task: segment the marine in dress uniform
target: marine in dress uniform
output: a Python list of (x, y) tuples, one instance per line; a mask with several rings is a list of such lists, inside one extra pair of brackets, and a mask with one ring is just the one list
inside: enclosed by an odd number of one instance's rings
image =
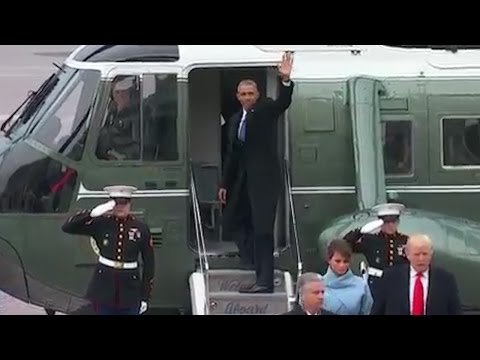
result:
[[(145, 223), (139, 221), (130, 213), (132, 196), (137, 189), (124, 186), (115, 186), (105, 188), (112, 200), (91, 210), (85, 210), (68, 219), (62, 228), (64, 232), (73, 235), (89, 236), (95, 241), (99, 252), (99, 260), (89, 287), (87, 295), (98, 315), (139, 315), (147, 311), (153, 286), (155, 267), (153, 244), (150, 229)], [(139, 263), (139, 255), (143, 261), (143, 273), (140, 278)]]
[(405, 210), (405, 206), (398, 204), (383, 204), (372, 209), (381, 221), (379, 223), (381, 229), (378, 233), (367, 231), (368, 225), (361, 229), (357, 229), (347, 234), (344, 238), (352, 247), (354, 252), (364, 255), (369, 265), (366, 271), (373, 298), (375, 299), (379, 281), (383, 276), (384, 270), (397, 265), (407, 264), (408, 260), (405, 253), (405, 248), (408, 241), (408, 236), (399, 232), (398, 229), (401, 214)]

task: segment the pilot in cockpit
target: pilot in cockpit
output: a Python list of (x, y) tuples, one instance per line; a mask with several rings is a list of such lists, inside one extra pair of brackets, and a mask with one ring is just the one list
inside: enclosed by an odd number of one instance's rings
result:
[(100, 138), (97, 151), (97, 155), (100, 159), (113, 161), (132, 160), (138, 160), (140, 157), (140, 118), (141, 114), (140, 109), (140, 92), (136, 84), (134, 77), (123, 77), (115, 80), (112, 93), (112, 100), (109, 107), (105, 124), (100, 133)]

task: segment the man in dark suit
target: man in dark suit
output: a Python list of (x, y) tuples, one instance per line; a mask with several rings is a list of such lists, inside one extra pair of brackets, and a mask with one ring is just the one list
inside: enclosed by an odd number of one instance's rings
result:
[(299, 278), (297, 284), (297, 294), (298, 302), (293, 310), (283, 315), (302, 316), (335, 315), (322, 309), (324, 302), (325, 287), (323, 279), (319, 274), (311, 273), (306, 273)]
[(381, 281), (377, 299), (372, 310), (372, 315), (412, 315), (416, 316), (431, 315), (461, 315), (461, 305), (457, 283), (453, 275), (441, 268), (431, 265), (433, 253), (433, 247), (430, 238), (425, 235), (415, 235), (409, 238), (405, 251), (410, 264), (392, 268), (386, 271)]
[(257, 283), (241, 289), (241, 293), (272, 293), (274, 289), (274, 227), (277, 207), (281, 189), (281, 166), (278, 156), (277, 138), (278, 120), (291, 105), (294, 87), (291, 77), (293, 65), (293, 55), (287, 52), (279, 66), (280, 92), (276, 100), (269, 99), (261, 100), (257, 84), (251, 80), (244, 80), (238, 86), (237, 97), (242, 106), (241, 111), (228, 122), (227, 149), (223, 179), (219, 192), (219, 200), (226, 205), (223, 217), (224, 223), (224, 234), (235, 239), (242, 259), (248, 265), (256, 267)]

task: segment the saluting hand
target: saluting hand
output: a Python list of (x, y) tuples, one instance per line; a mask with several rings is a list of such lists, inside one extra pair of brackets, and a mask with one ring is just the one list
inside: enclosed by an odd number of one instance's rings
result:
[(142, 303), (141, 301), (140, 314), (141, 315), (143, 315), (148, 309), (148, 303), (143, 301)]
[(94, 218), (103, 216), (114, 209), (116, 205), (115, 201), (112, 200), (107, 203), (101, 205), (96, 207), (91, 213), (90, 216)]
[(292, 52), (288, 52), (283, 55), (282, 61), (279, 65), (278, 67), (280, 76), (284, 82), (287, 82), (291, 80), (291, 75), (293, 70), (294, 56)]
[(221, 188), (218, 193), (219, 201), (220, 201), (222, 205), (226, 205), (227, 201), (227, 190), (223, 188)]

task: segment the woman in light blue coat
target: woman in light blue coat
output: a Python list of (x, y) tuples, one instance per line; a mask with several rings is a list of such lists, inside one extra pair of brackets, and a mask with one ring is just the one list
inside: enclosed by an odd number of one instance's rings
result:
[(327, 273), (324, 277), (325, 285), (325, 294), (324, 309), (337, 315), (349, 315), (353, 316), (366, 315), (370, 315), (373, 304), (373, 298), (369, 287), (366, 281), (361, 277), (355, 275), (350, 268), (350, 264), (352, 256), (352, 249), (346, 241), (342, 240), (335, 240), (329, 245), (328, 252), (328, 258), (329, 268)]

